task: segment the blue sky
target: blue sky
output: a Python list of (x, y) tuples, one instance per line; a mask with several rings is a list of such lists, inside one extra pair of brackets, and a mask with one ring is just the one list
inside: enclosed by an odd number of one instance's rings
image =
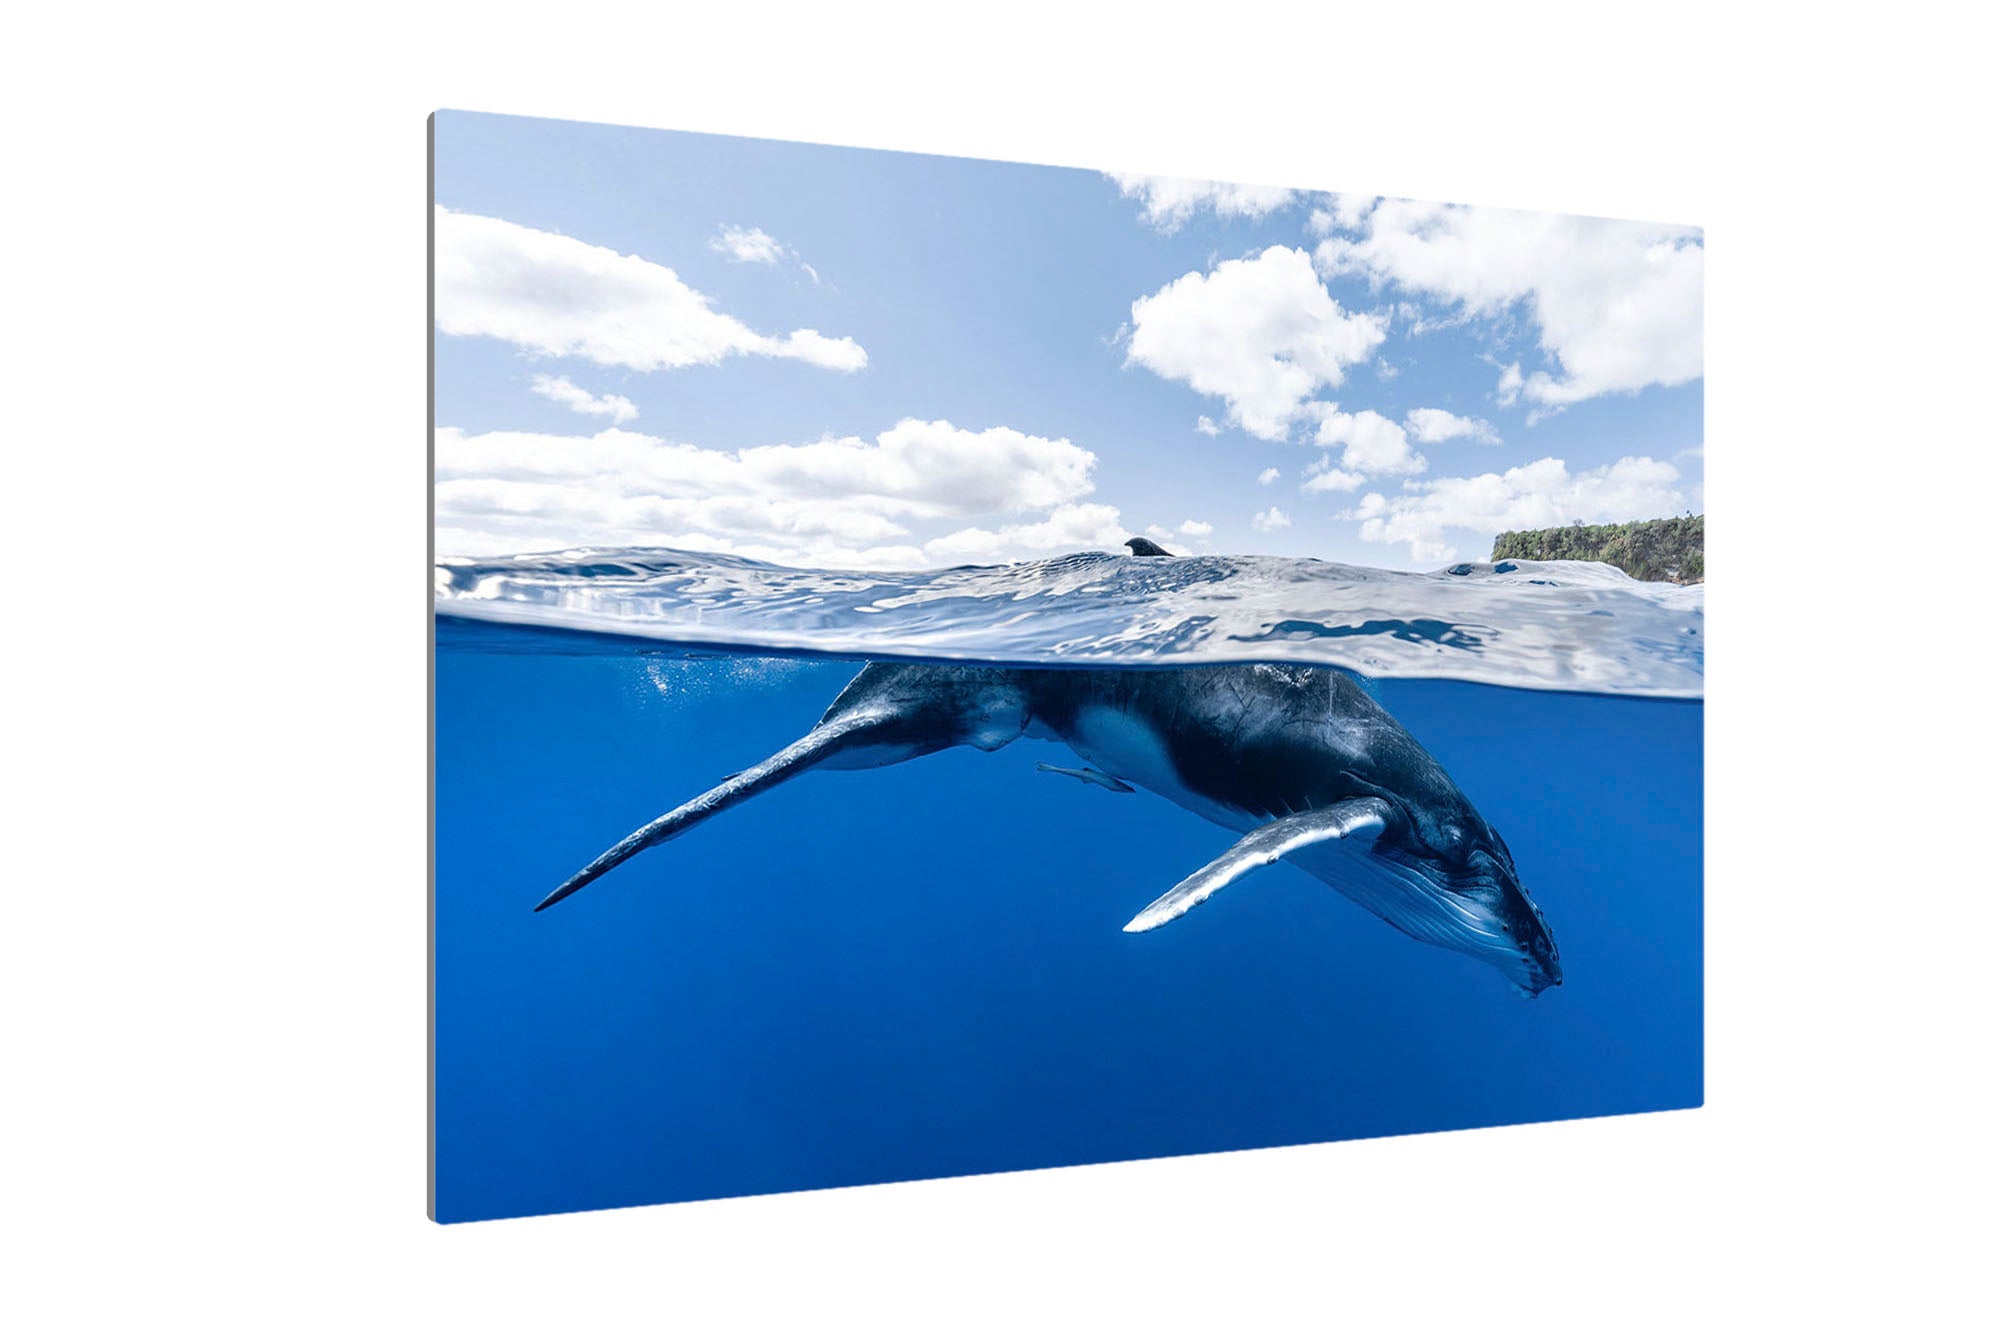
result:
[(735, 552), (789, 564), (878, 568), (985, 562), (1099, 547), (1145, 532), (1177, 551), (1264, 552), (1414, 569), (1485, 557), (1499, 528), (1698, 513), (1702, 509), (1701, 236), (1690, 228), (1115, 176), (1087, 171), (442, 111), (436, 119), (438, 536), (440, 554), (489, 554), (582, 545), (666, 545)]

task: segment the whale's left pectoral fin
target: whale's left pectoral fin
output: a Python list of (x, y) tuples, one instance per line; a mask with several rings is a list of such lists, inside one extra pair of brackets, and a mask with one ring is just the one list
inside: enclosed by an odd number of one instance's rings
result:
[(1382, 829), (1388, 810), (1382, 799), (1368, 797), (1283, 817), (1252, 830), (1223, 854), (1154, 901), (1123, 928), (1128, 933), (1148, 931), (1177, 918), (1225, 886), (1256, 868), (1273, 864), (1288, 853), (1309, 845)]

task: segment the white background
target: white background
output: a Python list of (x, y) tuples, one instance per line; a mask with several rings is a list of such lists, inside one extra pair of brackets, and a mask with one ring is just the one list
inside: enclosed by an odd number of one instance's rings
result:
[[(543, 4), (29, 9), (11, 16), (0, 71), (5, 108), (5, 723), (3, 1320), (15, 1326), (876, 1326), (1542, 1327), (1959, 1325), (1990, 1317), (1992, 1064), (1993, 805), (1990, 635), (1994, 425), (1991, 45), (1929, 5), (1763, 17), (1751, 7), (1305, 5), (868, 7)], [(448, 1228), (424, 1218), (424, 116), (439, 105), (1693, 222), (1707, 226), (1710, 563), (1709, 1106), (1698, 1112)]]

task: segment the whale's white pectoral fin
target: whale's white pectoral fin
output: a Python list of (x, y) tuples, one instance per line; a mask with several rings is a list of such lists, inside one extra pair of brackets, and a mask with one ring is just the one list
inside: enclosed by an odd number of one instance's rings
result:
[[(851, 766), (857, 740), (864, 739), (874, 718), (865, 715), (822, 724), (800, 739), (759, 764), (726, 777), (720, 784), (638, 829), (599, 856), (539, 902), (533, 910), (539, 912), (558, 903), (637, 854), (686, 832), (714, 815), (817, 766)], [(879, 746), (866, 763), (874, 764), (894, 762), (899, 756), (893, 750)]]
[(1339, 839), (1364, 831), (1379, 831), (1385, 824), (1386, 807), (1382, 799), (1370, 797), (1341, 802), (1332, 806), (1283, 817), (1252, 830), (1220, 856), (1150, 904), (1123, 928), (1127, 933), (1146, 932), (1179, 917), (1228, 884), (1255, 869), (1274, 863), (1290, 852), (1315, 843)]

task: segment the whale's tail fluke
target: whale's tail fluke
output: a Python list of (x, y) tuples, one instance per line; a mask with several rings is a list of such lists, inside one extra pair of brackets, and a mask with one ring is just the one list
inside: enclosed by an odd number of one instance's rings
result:
[(854, 741), (856, 733), (870, 729), (868, 718), (843, 718), (814, 728), (804, 737), (759, 764), (731, 776), (708, 791), (651, 821), (605, 851), (539, 902), (534, 909), (537, 913), (559, 902), (637, 854), (686, 832), (709, 818), (827, 761)]

